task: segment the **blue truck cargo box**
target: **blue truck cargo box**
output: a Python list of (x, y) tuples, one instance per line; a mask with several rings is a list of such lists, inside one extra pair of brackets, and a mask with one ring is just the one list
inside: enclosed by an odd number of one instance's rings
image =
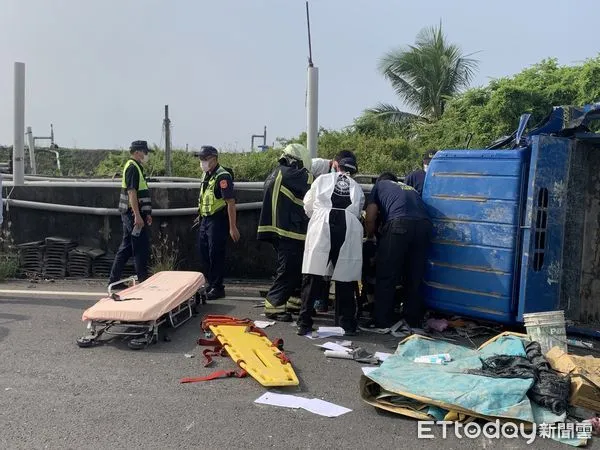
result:
[(560, 307), (561, 279), (567, 207), (566, 194), (569, 177), (570, 160), (575, 144), (573, 139), (542, 135), (532, 136), (528, 147), (506, 150), (458, 150), (438, 152), (430, 163), (424, 186), (423, 197), (434, 225), (434, 233), (427, 261), (424, 289), (427, 306), (434, 309), (509, 324), (522, 321), (525, 313), (556, 310)]
[(517, 306), (515, 301), (518, 290), (519, 250), (519, 230), (521, 219), (523, 199), (526, 194), (526, 178), (530, 152), (528, 148), (513, 150), (459, 150), (438, 152), (429, 166), (424, 187), (423, 196), (433, 223), (434, 231), (428, 258), (424, 285), (427, 306), (434, 309), (506, 323), (513, 322)]

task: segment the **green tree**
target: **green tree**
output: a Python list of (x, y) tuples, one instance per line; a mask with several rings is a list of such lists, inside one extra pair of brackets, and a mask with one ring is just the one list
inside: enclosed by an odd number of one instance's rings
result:
[(418, 145), (424, 149), (464, 148), (468, 136), (472, 134), (471, 148), (487, 146), (499, 137), (511, 134), (517, 127), (520, 115), (524, 113), (533, 114), (528, 124), (532, 127), (538, 124), (551, 112), (553, 106), (570, 105), (578, 106), (600, 101), (600, 56), (586, 60), (582, 64), (571, 66), (560, 66), (555, 58), (544, 60), (511, 77), (506, 77), (494, 80), (488, 86), (469, 90), (457, 96), (449, 101), (444, 115), (436, 123), (422, 123), (417, 125)]
[(479, 62), (463, 54), (458, 46), (449, 42), (443, 33), (441, 22), (438, 27), (424, 28), (417, 36), (415, 44), (405, 48), (396, 49), (384, 55), (379, 64), (379, 69), (390, 82), (398, 96), (417, 112), (417, 114), (403, 111), (393, 105), (381, 103), (368, 111), (390, 123), (397, 123), (416, 118), (438, 120), (444, 112), (446, 103), (452, 97), (469, 86)]

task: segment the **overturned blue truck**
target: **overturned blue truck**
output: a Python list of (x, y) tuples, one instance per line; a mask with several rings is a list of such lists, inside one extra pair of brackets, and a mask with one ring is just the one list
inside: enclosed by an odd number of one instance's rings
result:
[(443, 150), (436, 153), (428, 169), (424, 184), (423, 197), (434, 223), (434, 236), (427, 262), (424, 289), (427, 306), (432, 309), (507, 324), (517, 324), (523, 321), (523, 314), (544, 311), (565, 310), (565, 318), (597, 328), (600, 321), (600, 134), (592, 133), (600, 115), (600, 103), (580, 107), (556, 107), (540, 125), (526, 132), (529, 115), (522, 115), (517, 131), (484, 149), (472, 150)]

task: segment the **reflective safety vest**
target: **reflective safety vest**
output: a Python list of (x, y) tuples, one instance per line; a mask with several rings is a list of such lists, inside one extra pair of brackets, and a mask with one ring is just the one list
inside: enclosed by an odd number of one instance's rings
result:
[(137, 192), (138, 201), (140, 212), (143, 216), (151, 215), (152, 211), (151, 198), (149, 188), (140, 165), (134, 159), (129, 159), (123, 168), (122, 179), (122, 187), (118, 209), (122, 213), (126, 213), (131, 207), (127, 190), (126, 179), (126, 172), (131, 165), (133, 165), (137, 168), (139, 175), (139, 182)]
[(199, 213), (202, 217), (214, 215), (217, 212), (225, 208), (226, 204), (225, 200), (222, 198), (217, 198), (215, 194), (215, 187), (219, 177), (225, 174), (229, 175), (229, 172), (219, 165), (215, 173), (211, 174), (206, 182), (207, 173), (203, 173), (198, 206)]
[(263, 200), (257, 233), (257, 239), (272, 242), (276, 239), (283, 238), (305, 241), (309, 219), (305, 213), (303, 200), (313, 181), (312, 174), (304, 168), (300, 169), (280, 164), (265, 181)]

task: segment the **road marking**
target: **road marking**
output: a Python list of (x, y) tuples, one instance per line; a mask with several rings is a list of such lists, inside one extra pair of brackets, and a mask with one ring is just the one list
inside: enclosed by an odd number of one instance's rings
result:
[[(99, 298), (108, 297), (107, 292), (88, 292), (66, 291), (48, 291), (33, 289), (20, 290), (0, 289), (0, 295), (30, 295), (34, 296), (47, 295), (55, 296), (76, 297), (92, 297)], [(264, 298), (260, 297), (244, 296), (227, 296), (222, 300), (245, 301), (264, 301)], [(210, 304), (215, 301), (209, 301)]]
[[(253, 301), (257, 302), (260, 301), (264, 301), (263, 297), (242, 296), (226, 296), (223, 300), (245, 301)], [(208, 303), (217, 302), (218, 302), (218, 300), (210, 301), (209, 299)]]
[(89, 296), (98, 297), (107, 296), (106, 292), (99, 293), (97, 292), (84, 292), (62, 291), (42, 291), (34, 289), (20, 290), (0, 289), (0, 294), (19, 295), (46, 295), (69, 296)]

